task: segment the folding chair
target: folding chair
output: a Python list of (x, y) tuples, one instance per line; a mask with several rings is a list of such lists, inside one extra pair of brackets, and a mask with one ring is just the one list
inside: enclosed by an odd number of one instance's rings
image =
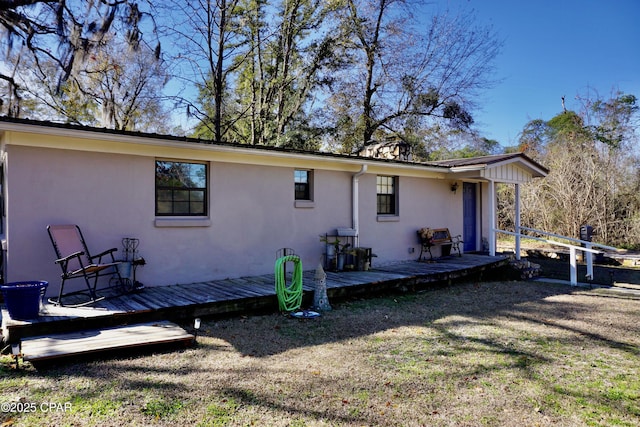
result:
[[(47, 230), (57, 256), (56, 262), (62, 269), (60, 292), (57, 298), (49, 298), (49, 302), (56, 305), (64, 305), (61, 298), (77, 294), (88, 294), (89, 299), (79, 303), (75, 303), (67, 306), (76, 307), (87, 305), (103, 299), (96, 294), (96, 289), (99, 277), (109, 275), (116, 275), (122, 284), (122, 280), (116, 267), (120, 262), (116, 261), (113, 254), (118, 248), (112, 248), (94, 256), (91, 256), (81, 231), (77, 225), (48, 225)], [(83, 278), (88, 289), (64, 294), (65, 281), (77, 278)], [(107, 258), (105, 263), (103, 257)]]

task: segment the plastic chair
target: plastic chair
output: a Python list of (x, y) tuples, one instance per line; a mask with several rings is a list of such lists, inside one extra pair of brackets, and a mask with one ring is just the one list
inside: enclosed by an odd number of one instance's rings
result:
[[(54, 262), (62, 268), (62, 281), (58, 297), (47, 299), (51, 304), (63, 306), (62, 298), (78, 294), (88, 294), (88, 300), (66, 306), (75, 307), (87, 305), (103, 299), (96, 294), (96, 289), (99, 277), (109, 275), (116, 275), (121, 282), (116, 266), (121, 263), (116, 261), (113, 253), (117, 251), (116, 247), (91, 256), (81, 231), (77, 225), (49, 225), (47, 229), (58, 259)], [(88, 289), (64, 294), (65, 281), (77, 278), (83, 278)], [(102, 260), (106, 257), (106, 262)]]

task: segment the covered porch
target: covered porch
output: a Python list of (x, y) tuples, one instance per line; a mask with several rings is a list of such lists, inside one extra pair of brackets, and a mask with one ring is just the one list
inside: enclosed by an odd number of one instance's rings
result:
[[(483, 199), (488, 207), (481, 211), (489, 216), (484, 220), (484, 233), (487, 237), (488, 254), (495, 257), (497, 250), (498, 234), (508, 235), (514, 237), (514, 250), (515, 258), (519, 260), (523, 251), (521, 243), (523, 238), (537, 240), (556, 247), (560, 247), (569, 253), (570, 284), (578, 285), (577, 268), (578, 253), (582, 252), (586, 261), (587, 274), (585, 278), (588, 283), (594, 278), (593, 268), (593, 256), (600, 253), (604, 250), (616, 252), (617, 248), (591, 242), (587, 237), (578, 239), (573, 236), (563, 236), (546, 231), (522, 226), (521, 221), (521, 186), (537, 178), (543, 178), (548, 175), (549, 170), (521, 153), (487, 156), (475, 158), (442, 161), (435, 164), (449, 167), (452, 174), (466, 181), (482, 182), (487, 194)], [(511, 230), (504, 230), (497, 227), (498, 184), (513, 185), (513, 226)]]
[(434, 162), (438, 165), (449, 167), (451, 175), (466, 182), (475, 182), (483, 184), (482, 188), (486, 190), (486, 194), (482, 196), (482, 201), (487, 204), (486, 209), (480, 209), (479, 212), (486, 212), (487, 217), (480, 219), (483, 225), (483, 234), (487, 237), (489, 254), (495, 257), (497, 248), (497, 235), (502, 231), (497, 228), (497, 184), (514, 185), (514, 215), (515, 257), (520, 260), (521, 244), (521, 201), (520, 192), (521, 186), (537, 178), (544, 178), (550, 171), (522, 153), (511, 153), (478, 157), (466, 159), (457, 159)]

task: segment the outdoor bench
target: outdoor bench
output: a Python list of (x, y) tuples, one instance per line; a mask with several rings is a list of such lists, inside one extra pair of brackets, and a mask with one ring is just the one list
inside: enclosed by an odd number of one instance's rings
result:
[(441, 255), (442, 257), (450, 255), (452, 249), (458, 252), (458, 256), (461, 256), (461, 251), (459, 245), (463, 242), (460, 235), (455, 236), (451, 236), (450, 232), (448, 228), (439, 228), (437, 229), (423, 228), (417, 231), (421, 245), (421, 251), (418, 259), (419, 261), (423, 259), (423, 253), (428, 252), (432, 261), (433, 255), (431, 251), (431, 247), (439, 246), (441, 249)]

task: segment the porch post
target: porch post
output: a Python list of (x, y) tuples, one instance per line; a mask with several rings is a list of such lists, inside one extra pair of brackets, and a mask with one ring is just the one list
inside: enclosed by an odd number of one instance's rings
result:
[[(587, 275), (589, 276), (589, 280), (593, 280), (594, 278), (593, 265), (593, 255), (595, 255), (591, 252), (583, 252), (583, 256), (587, 257), (586, 258), (587, 264)], [(588, 242), (585, 245), (587, 249), (592, 249), (593, 247), (592, 243)]]
[(489, 256), (496, 256), (496, 198), (495, 183), (492, 179), (489, 182), (489, 248)]
[(516, 182), (515, 187), (515, 234), (516, 232), (515, 241), (515, 255), (517, 260), (521, 260), (521, 235), (520, 237), (521, 229), (521, 222), (520, 199), (520, 184)]
[(577, 286), (577, 266), (576, 247), (571, 245), (570, 250), (570, 284), (573, 286)]

